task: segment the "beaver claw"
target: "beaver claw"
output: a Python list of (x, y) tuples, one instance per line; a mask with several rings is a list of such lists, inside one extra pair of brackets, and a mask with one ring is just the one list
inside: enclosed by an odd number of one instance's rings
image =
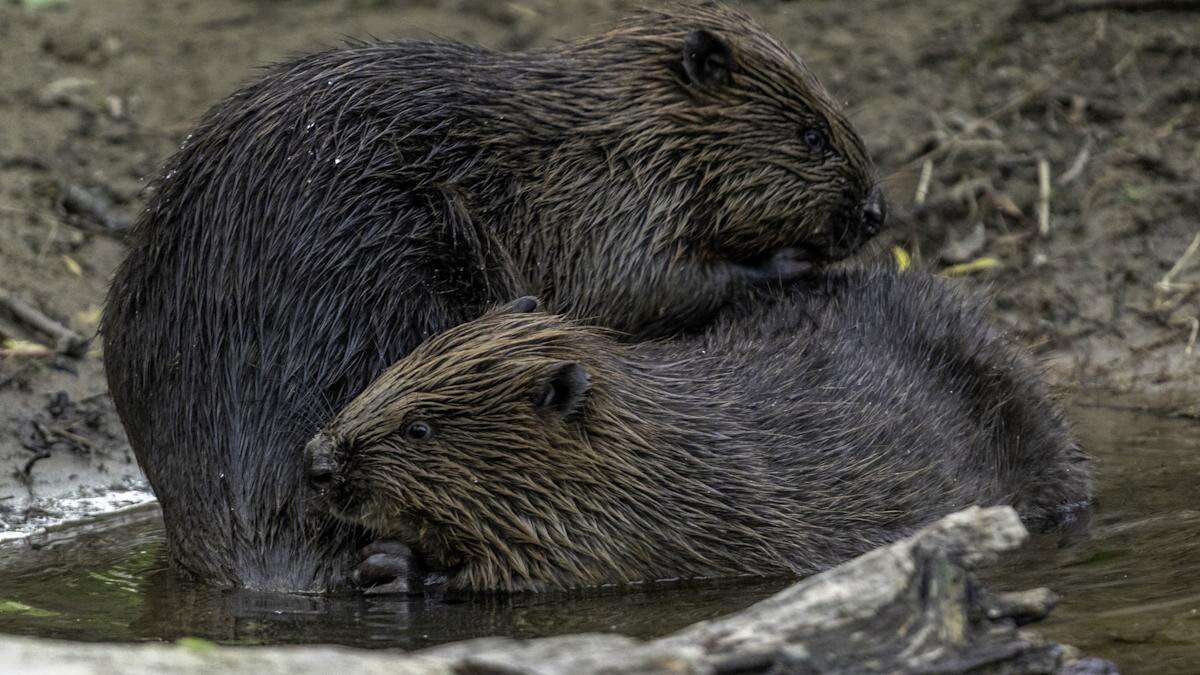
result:
[(409, 547), (398, 541), (385, 539), (373, 542), (359, 551), (360, 561), (352, 575), (353, 582), (367, 594), (405, 594), (419, 591), (421, 586), (421, 574), (415, 557)]

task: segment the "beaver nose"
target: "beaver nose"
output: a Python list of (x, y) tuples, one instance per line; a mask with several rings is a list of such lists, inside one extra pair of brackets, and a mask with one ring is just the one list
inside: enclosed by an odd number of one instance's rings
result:
[(333, 458), (332, 443), (329, 438), (321, 434), (312, 439), (305, 447), (305, 475), (311, 488), (321, 490), (329, 486), (334, 476), (336, 468)]
[(862, 210), (862, 220), (863, 226), (869, 237), (878, 233), (883, 227), (886, 221), (887, 209), (886, 201), (881, 190), (877, 187), (871, 190)]

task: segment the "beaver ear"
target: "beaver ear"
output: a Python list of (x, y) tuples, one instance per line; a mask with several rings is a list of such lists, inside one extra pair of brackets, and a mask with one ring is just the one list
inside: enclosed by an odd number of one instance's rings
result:
[(550, 411), (566, 417), (575, 412), (582, 406), (590, 386), (590, 377), (586, 369), (576, 362), (562, 362), (554, 366), (549, 377), (541, 383), (534, 397), (534, 407), (540, 411)]
[(689, 80), (693, 85), (709, 87), (727, 85), (732, 81), (732, 74), (736, 69), (732, 51), (724, 40), (706, 30), (693, 30), (685, 36), (682, 53), (682, 64)]
[(512, 314), (531, 313), (538, 309), (539, 303), (538, 299), (533, 296), (524, 296), (499, 307), (495, 311), (496, 314)]

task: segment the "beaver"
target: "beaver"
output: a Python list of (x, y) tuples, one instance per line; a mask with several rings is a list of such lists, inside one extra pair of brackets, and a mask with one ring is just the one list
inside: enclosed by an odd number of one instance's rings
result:
[(308, 443), (308, 474), (334, 515), (406, 546), (431, 569), (446, 571), (451, 588), (485, 591), (552, 590), (666, 579), (754, 575), (801, 575), (823, 569), (912, 532), (931, 521), (972, 504), (1012, 504), (1031, 525), (1046, 527), (1090, 499), (1090, 464), (1028, 359), (985, 321), (981, 302), (923, 274), (857, 270), (822, 274), (751, 307), (738, 308), (696, 339), (625, 344), (608, 332), (532, 309), (527, 299), (429, 339), (379, 377)]
[(110, 391), (141, 465), (162, 504), (173, 565), (201, 581), (263, 589), (306, 590), (338, 586), (352, 563), (343, 553), (359, 534), (305, 517), (301, 492), (303, 443), (329, 415), (385, 368), (425, 339), (522, 293), (537, 293), (548, 308), (643, 338), (700, 329), (728, 305), (743, 302), (761, 286), (852, 254), (883, 225), (887, 209), (862, 142), (829, 94), (796, 56), (742, 12), (708, 2), (643, 11), (604, 35), (523, 53), (501, 53), (450, 42), (358, 42), (279, 65), (210, 110), (168, 163), (134, 229), (127, 258), (114, 276), (101, 326)]

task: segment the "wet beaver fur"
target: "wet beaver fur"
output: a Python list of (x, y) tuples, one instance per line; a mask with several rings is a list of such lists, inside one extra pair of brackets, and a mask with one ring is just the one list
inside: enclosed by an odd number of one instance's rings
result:
[(966, 298), (928, 275), (860, 271), (824, 275), (728, 319), (697, 339), (663, 343), (622, 344), (607, 333), (552, 315), (505, 310), (456, 327), (424, 343), (357, 396), (308, 446), (310, 473), (336, 516), (407, 544), (431, 568), (448, 571), (453, 588), (489, 591), (547, 590), (672, 578), (805, 574), (834, 565), (971, 504), (1012, 504), (1030, 524), (1045, 525), (1090, 499), (1089, 465), (1036, 372), (985, 320), (980, 302)]
[(478, 316), (488, 307), (524, 293), (537, 293), (550, 309), (645, 337), (699, 326), (758, 285), (852, 253), (884, 223), (884, 205), (861, 142), (828, 94), (792, 53), (741, 12), (708, 3), (643, 12), (607, 34), (537, 51), (510, 55), (448, 42), (359, 43), (278, 65), (210, 111), (167, 165), (134, 232), (128, 258), (115, 275), (102, 325), (110, 390), (138, 459), (163, 506), (172, 562), (187, 573), (212, 582), (270, 589), (320, 589), (341, 580), (358, 532), (319, 530), (302, 514), (302, 447), (315, 428), (383, 369), (430, 335)]

